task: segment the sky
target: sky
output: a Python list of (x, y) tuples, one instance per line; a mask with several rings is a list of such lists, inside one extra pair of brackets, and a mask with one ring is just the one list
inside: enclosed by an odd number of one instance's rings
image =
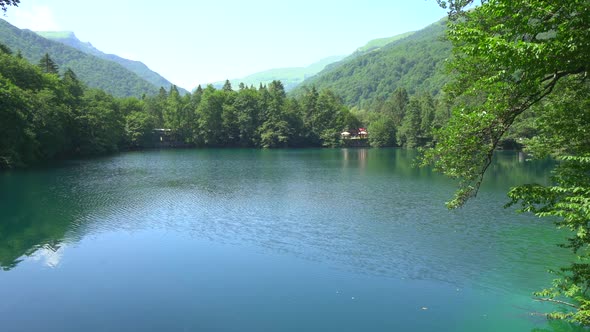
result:
[(347, 55), (370, 40), (421, 29), (445, 16), (445, 11), (438, 6), (435, 0), (283, 0), (179, 0), (175, 1), (124, 0), (83, 1), (79, 0), (21, 0), (19, 7), (9, 7), (3, 18), (15, 26), (36, 31), (73, 31), (80, 40), (88, 42), (101, 51), (140, 61), (173, 83), (189, 90), (201, 84), (243, 77), (256, 72), (274, 68), (307, 66), (326, 57), (337, 55)]

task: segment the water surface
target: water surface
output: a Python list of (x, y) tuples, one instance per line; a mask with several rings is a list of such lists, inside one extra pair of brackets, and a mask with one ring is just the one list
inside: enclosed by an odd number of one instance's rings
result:
[(555, 247), (565, 237), (551, 223), (503, 209), (508, 187), (519, 182), (547, 182), (547, 163), (520, 162), (517, 153), (500, 153), (478, 198), (459, 211), (447, 211), (443, 203), (453, 195), (454, 183), (427, 169), (413, 168), (414, 152), (395, 149), (302, 150), (189, 150), (136, 152), (98, 159), (68, 162), (48, 168), (0, 173), (0, 312), (2, 331), (455, 331), (574, 331), (568, 324), (547, 322), (535, 313), (553, 309), (532, 300), (532, 292), (550, 284), (551, 276), (545, 272), (570, 258), (565, 250)]

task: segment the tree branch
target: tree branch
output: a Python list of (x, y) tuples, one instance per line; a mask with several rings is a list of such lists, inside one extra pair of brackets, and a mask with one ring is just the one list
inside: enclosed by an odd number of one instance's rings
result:
[(571, 303), (565, 302), (566, 301), (557, 300), (549, 298), (536, 298), (533, 300), (541, 302), (548, 302), (552, 303), (565, 305), (576, 309), (579, 309), (579, 307)]

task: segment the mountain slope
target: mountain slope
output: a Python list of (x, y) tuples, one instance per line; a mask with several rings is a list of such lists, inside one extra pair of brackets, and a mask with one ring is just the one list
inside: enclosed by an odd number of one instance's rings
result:
[(358, 48), (352, 55), (361, 55), (373, 51), (380, 49), (389, 44), (407, 37), (415, 33), (413, 30), (412, 32), (408, 32), (390, 37), (381, 38), (372, 40), (368, 42), (363, 46)]
[(67, 68), (72, 69), (77, 75), (79, 79), (89, 86), (101, 89), (115, 96), (123, 97), (128, 96), (140, 97), (144, 94), (150, 95), (158, 93), (159, 88), (143, 79), (136, 74), (116, 63), (93, 56), (61, 43), (44, 38), (29, 30), (20, 30), (0, 18), (0, 43), (4, 44), (16, 52), (20, 51), (23, 57), (33, 63), (37, 63), (46, 52), (63, 71)]
[(380, 103), (386, 99), (399, 87), (403, 87), (411, 94), (422, 92), (437, 94), (447, 80), (443, 70), (444, 60), (450, 56), (451, 46), (449, 42), (444, 39), (446, 20), (441, 20), (421, 30), (398, 39), (384, 46), (372, 50), (367, 49), (364, 54), (354, 54), (339, 62), (329, 66), (317, 75), (303, 82), (292, 94), (300, 94), (307, 87), (314, 86), (319, 89), (330, 89), (340, 96), (347, 105), (369, 109), (377, 107)]
[[(173, 84), (157, 73), (148, 68), (144, 63), (123, 58), (113, 54), (107, 54), (97, 49), (90, 43), (83, 42), (78, 39), (73, 32), (63, 31), (37, 31), (36, 33), (45, 38), (59, 42), (77, 49), (83, 52), (105, 60), (113, 61), (121, 65), (157, 87), (163, 87), (167, 89)], [(183, 95), (188, 92), (181, 88), (178, 88)]]
[[(268, 85), (270, 83), (274, 80), (282, 82), (286, 91), (290, 91), (300, 84), (306, 79), (316, 74), (322, 70), (328, 65), (341, 60), (346, 56), (332, 56), (323, 59), (306, 67), (296, 67), (271, 69), (249, 75), (243, 78), (237, 79), (230, 79), (231, 84), (235, 89), (240, 83), (244, 83), (247, 87), (253, 85), (257, 87), (260, 84)], [(225, 81), (212, 83), (215, 88), (220, 88), (224, 85)]]

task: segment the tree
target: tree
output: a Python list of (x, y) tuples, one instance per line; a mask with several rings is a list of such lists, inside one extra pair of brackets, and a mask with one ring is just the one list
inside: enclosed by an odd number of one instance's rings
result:
[(114, 97), (100, 90), (90, 89), (85, 92), (82, 102), (82, 108), (74, 120), (76, 123), (77, 132), (74, 136), (74, 142), (76, 153), (83, 156), (96, 155), (113, 152), (118, 150), (120, 144), (125, 137), (125, 120), (117, 106)]
[(84, 86), (82, 82), (80, 82), (77, 76), (74, 71), (68, 68), (63, 75), (62, 82), (66, 88), (66, 89), (74, 99), (78, 99), (83, 95), (84, 91)]
[(421, 112), (420, 117), (421, 121), (420, 126), (420, 133), (424, 141), (432, 141), (432, 128), (434, 123), (435, 115), (435, 102), (431, 95), (427, 94), (420, 95), (418, 98), (420, 104)]
[(10, 55), (12, 55), (13, 52), (12, 51), (9, 47), (1, 43), (0, 44), (0, 52)]
[(537, 117), (538, 135), (527, 142), (527, 149), (536, 157), (551, 155), (561, 162), (553, 171), (553, 184), (546, 186), (526, 184), (510, 190), (511, 205), (520, 204), (522, 211), (531, 212), (541, 217), (556, 216), (558, 226), (572, 230), (573, 234), (564, 246), (577, 253), (579, 260), (557, 271), (558, 277), (551, 288), (538, 293), (540, 300), (563, 304), (570, 310), (549, 314), (550, 318), (566, 318), (584, 325), (590, 325), (590, 253), (590, 122), (588, 116), (590, 104), (590, 88), (587, 79), (590, 62), (590, 11), (587, 1), (567, 0), (483, 0), (472, 10), (466, 10), (466, 6), (473, 4), (473, 0), (437, 1), (450, 10), (448, 36), (454, 47), (451, 67), (456, 79), (447, 88), (447, 92), (454, 102), (451, 118), (446, 126), (436, 133), (438, 145), (426, 153), (425, 161), (433, 163), (438, 170), (461, 181), (454, 199), (447, 204), (452, 208), (459, 207), (476, 195), (498, 144), (517, 120), (528, 112), (536, 111)]
[(337, 128), (337, 122), (339, 113), (343, 107), (337, 96), (331, 90), (323, 90), (319, 95), (316, 104), (316, 113), (312, 115), (313, 121), (316, 124), (314, 129), (321, 139), (323, 146), (334, 147), (339, 143), (340, 133), (343, 128)]
[(132, 148), (141, 148), (153, 146), (153, 130), (155, 127), (155, 120), (153, 116), (147, 113), (139, 111), (133, 111), (125, 117), (125, 134), (128, 146)]
[(371, 122), (368, 127), (368, 130), (370, 134), (369, 138), (369, 142), (372, 147), (386, 147), (395, 146), (396, 129), (393, 122), (392, 118), (385, 115), (381, 114), (378, 119)]
[(259, 139), (256, 135), (256, 131), (259, 125), (259, 115), (260, 111), (259, 106), (259, 97), (257, 91), (254, 89), (246, 88), (239, 91), (234, 101), (234, 106), (237, 110), (238, 114), (237, 119), (237, 124), (239, 132), (239, 142), (241, 146), (254, 146)]
[(30, 107), (30, 100), (24, 91), (0, 75), (0, 88), (3, 97), (0, 100), (0, 129), (3, 133), (0, 143), (0, 169), (21, 166), (33, 160), (36, 148), (36, 144), (31, 124), (27, 120), (30, 116), (27, 111)]
[(388, 115), (392, 118), (395, 125), (397, 127), (401, 126), (402, 121), (405, 116), (406, 109), (409, 103), (409, 97), (407, 91), (403, 88), (397, 88), (393, 93), (389, 99), (385, 104), (382, 112)]
[(0, 9), (5, 12), (7, 11), (7, 6), (15, 6), (17, 7), (20, 2), (20, 0), (0, 0)]
[(258, 134), (260, 137), (260, 145), (265, 148), (285, 147), (288, 146), (290, 136), (293, 134), (287, 119), (287, 115), (285, 111), (286, 95), (283, 85), (280, 81), (273, 81), (267, 88), (262, 86), (259, 90), (263, 97), (264, 121), (258, 129)]
[(233, 91), (232, 86), (229, 80), (226, 80), (222, 88), (222, 90), (227, 92), (232, 91)]
[(203, 92), (201, 101), (196, 111), (196, 116), (198, 119), (198, 130), (195, 134), (195, 141), (199, 144), (203, 144), (211, 146), (222, 146), (224, 141), (222, 113), (226, 95), (223, 91), (217, 90), (210, 84)]
[(312, 144), (319, 144), (319, 131), (316, 127), (317, 101), (318, 101), (319, 93), (316, 88), (312, 86), (311, 88), (306, 89), (305, 93), (302, 98), (303, 115), (303, 119), (306, 130), (305, 137), (306, 135), (306, 140)]
[(419, 146), (420, 142), (419, 137), (421, 136), (421, 132), (420, 127), (422, 122), (420, 117), (422, 112), (420, 103), (416, 97), (412, 97), (409, 103), (400, 127), (399, 128), (397, 134), (397, 141), (399, 145), (409, 148), (415, 148)]
[(54, 74), (58, 74), (59, 70), (59, 68), (51, 58), (47, 52), (40, 60), (38, 65), (44, 73)]

